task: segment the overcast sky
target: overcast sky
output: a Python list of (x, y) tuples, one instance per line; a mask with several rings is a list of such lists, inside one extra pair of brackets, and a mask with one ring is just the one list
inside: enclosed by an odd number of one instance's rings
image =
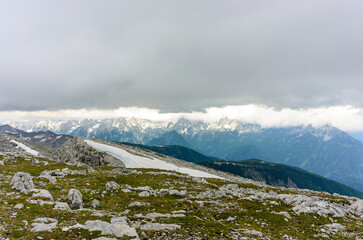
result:
[(363, 110), (363, 1), (347, 0), (261, 1), (257, 0), (215, 1), (211, 0), (119, 1), (70, 0), (50, 1), (0, 1), (0, 112), (49, 110), (53, 111), (61, 109), (114, 109), (133, 106), (158, 109), (162, 112), (181, 112), (202, 111), (206, 108), (233, 105), (262, 104), (275, 109), (287, 108), (292, 110), (344, 106), (350, 106), (356, 110)]

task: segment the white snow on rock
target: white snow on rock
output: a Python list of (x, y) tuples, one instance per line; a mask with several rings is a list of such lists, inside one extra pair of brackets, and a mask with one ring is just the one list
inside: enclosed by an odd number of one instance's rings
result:
[(39, 152), (30, 148), (22, 143), (18, 142), (14, 140), (10, 140), (10, 142), (16, 144), (16, 145), (24, 150), (29, 153), (36, 156), (40, 153)]
[(221, 177), (208, 173), (198, 170), (183, 167), (179, 167), (171, 163), (168, 163), (159, 159), (151, 158), (140, 156), (134, 155), (120, 148), (88, 140), (85, 140), (86, 143), (98, 151), (106, 153), (120, 160), (125, 164), (126, 168), (143, 168), (160, 169), (165, 170), (174, 171), (187, 174), (194, 177), (198, 177), (215, 178), (222, 179)]

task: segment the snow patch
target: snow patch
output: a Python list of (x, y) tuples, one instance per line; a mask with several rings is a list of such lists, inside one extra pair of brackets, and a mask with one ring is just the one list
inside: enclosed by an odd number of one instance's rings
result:
[(10, 140), (11, 143), (15, 143), (16, 145), (24, 150), (29, 153), (36, 156), (40, 153), (39, 152), (30, 148), (22, 143), (18, 142), (14, 140)]
[(10, 131), (6, 130), (5, 132), (11, 134), (18, 134), (18, 132), (14, 130), (15, 131)]
[(45, 135), (37, 135), (33, 138), (38, 139), (45, 137), (43, 136)]
[(124, 163), (127, 168), (147, 168), (174, 171), (187, 174), (191, 176), (196, 177), (215, 178), (222, 179), (221, 177), (201, 171), (193, 169), (183, 167), (179, 167), (171, 163), (168, 163), (159, 159), (145, 157), (134, 155), (120, 148), (88, 140), (85, 140), (86, 143), (98, 151), (106, 153), (118, 159)]

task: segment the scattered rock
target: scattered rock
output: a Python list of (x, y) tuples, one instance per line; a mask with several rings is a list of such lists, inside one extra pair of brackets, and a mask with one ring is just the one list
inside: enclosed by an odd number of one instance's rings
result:
[(141, 214), (136, 214), (135, 217), (141, 218), (145, 218), (149, 219), (154, 220), (157, 218), (174, 218), (185, 217), (185, 214), (181, 213), (165, 214), (158, 213), (152, 212), (153, 213), (148, 213), (145, 215)]
[(51, 184), (53, 184), (57, 183), (57, 181), (55, 177), (51, 175), (50, 174), (47, 170), (45, 170), (40, 174), (39, 178), (43, 178), (48, 179)]
[(82, 195), (78, 190), (74, 189), (70, 189), (68, 193), (67, 198), (72, 202), (71, 205), (72, 208), (82, 208), (83, 204)]
[(17, 203), (19, 204), (16, 204), (14, 208), (16, 209), (20, 209), (19, 210), (24, 208), (24, 205), (21, 203)]
[(69, 203), (63, 202), (55, 202), (55, 204), (54, 209), (57, 210), (71, 211), (71, 209), (68, 204)]
[(95, 220), (93, 221), (87, 221), (84, 226), (90, 231), (101, 231), (102, 236), (103, 235), (113, 235), (120, 238), (124, 236), (134, 237), (138, 238), (138, 235), (135, 228), (133, 228), (122, 222), (115, 221), (111, 224), (104, 221), (99, 220)]
[(148, 224), (141, 225), (140, 228), (141, 230), (150, 231), (154, 231), (171, 230), (177, 230), (181, 228), (181, 226), (176, 224), (169, 224), (151, 223), (146, 223)]
[(53, 197), (52, 196), (48, 190), (41, 189), (39, 190), (38, 191), (38, 192), (33, 194), (32, 198), (36, 198), (47, 199), (53, 201)]
[(92, 239), (93, 240), (118, 240), (115, 238), (110, 238), (104, 237), (101, 237)]
[(136, 202), (131, 203), (127, 206), (129, 207), (133, 207), (137, 206), (137, 207), (141, 206), (145, 206), (150, 204), (140, 201), (138, 201)]
[(106, 185), (106, 191), (112, 191), (120, 189), (120, 185), (113, 181), (109, 181), (111, 182), (107, 182)]
[(149, 191), (143, 191), (138, 194), (140, 198), (141, 197), (149, 197), (150, 195)]
[(10, 186), (14, 189), (16, 189), (26, 194), (30, 192), (34, 189), (34, 185), (31, 177), (30, 174), (22, 172), (17, 172), (13, 177)]
[(169, 190), (169, 195), (172, 195), (181, 197), (185, 197), (187, 193), (185, 190), (180, 191), (176, 190)]
[(245, 232), (243, 233), (250, 235), (259, 236), (257, 237), (262, 237), (263, 235), (263, 233), (259, 231), (246, 229), (242, 231)]
[(100, 206), (100, 204), (98, 200), (94, 199), (95, 200), (92, 200), (91, 206), (94, 208), (98, 208), (96, 207)]
[(348, 209), (336, 203), (332, 203), (320, 198), (315, 196), (311, 197), (304, 195), (279, 194), (276, 198), (281, 200), (288, 204), (295, 205), (292, 209), (296, 214), (307, 213), (315, 213), (321, 216), (328, 216), (330, 213), (334, 217), (344, 217)]
[(159, 192), (159, 194), (163, 195), (164, 194), (168, 194), (169, 193), (169, 189), (160, 189)]
[(30, 230), (33, 232), (50, 231), (51, 233), (52, 229), (57, 228), (58, 221), (56, 219), (52, 218), (38, 218), (34, 220), (33, 221), (32, 226), (34, 227)]
[(353, 203), (349, 209), (350, 212), (358, 216), (363, 216), (363, 200), (361, 200), (363, 199), (359, 200)]
[(323, 225), (327, 228), (335, 232), (340, 231), (346, 230), (346, 227), (338, 223), (331, 223), (333, 224), (329, 224)]
[(148, 191), (148, 192), (152, 191), (152, 188), (149, 186), (142, 186), (144, 187), (130, 188), (132, 191), (139, 192)]

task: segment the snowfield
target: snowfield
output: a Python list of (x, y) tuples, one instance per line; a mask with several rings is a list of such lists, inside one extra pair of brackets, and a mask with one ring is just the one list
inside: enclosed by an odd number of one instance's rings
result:
[(36, 156), (40, 153), (39, 152), (30, 148), (22, 143), (18, 142), (14, 140), (10, 140), (11, 143), (15, 143), (16, 145), (24, 150), (29, 153)]
[(173, 164), (163, 161), (159, 159), (145, 157), (134, 155), (120, 148), (88, 140), (85, 140), (86, 143), (98, 151), (106, 153), (118, 159), (124, 163), (127, 168), (147, 168), (174, 171), (181, 173), (187, 174), (191, 176), (196, 177), (215, 178), (222, 179), (221, 177), (205, 172), (193, 169), (183, 167), (179, 167)]

